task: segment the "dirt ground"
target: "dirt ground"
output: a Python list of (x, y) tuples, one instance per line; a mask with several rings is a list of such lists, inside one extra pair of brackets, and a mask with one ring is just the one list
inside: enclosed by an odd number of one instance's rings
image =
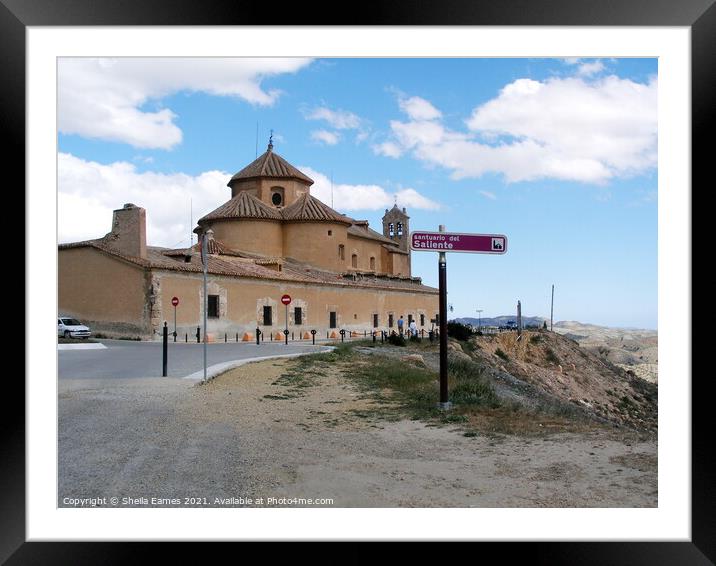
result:
[[(308, 378), (292, 371), (294, 360), (275, 360), (241, 366), (201, 386), (169, 380), (142, 383), (136, 380), (101, 386), (84, 381), (60, 384), (60, 507), (64, 496), (118, 495), (207, 498), (203, 506), (244, 505), (238, 498), (249, 498), (277, 506), (309, 506), (292, 498), (330, 499), (321, 505), (339, 507), (657, 507), (657, 444), (634, 434), (599, 428), (587, 431), (523, 436), (488, 434), (467, 435), (456, 425), (429, 426), (419, 421), (384, 419), (373, 401), (333, 368)], [(116, 415), (121, 410), (124, 418), (118, 422)]]

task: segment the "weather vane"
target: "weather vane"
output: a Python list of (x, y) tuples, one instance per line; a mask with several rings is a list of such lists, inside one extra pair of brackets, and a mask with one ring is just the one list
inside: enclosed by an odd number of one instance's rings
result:
[(268, 147), (269, 150), (273, 149), (273, 144), (272, 140), (273, 136), (273, 131), (271, 128), (270, 133), (270, 135)]

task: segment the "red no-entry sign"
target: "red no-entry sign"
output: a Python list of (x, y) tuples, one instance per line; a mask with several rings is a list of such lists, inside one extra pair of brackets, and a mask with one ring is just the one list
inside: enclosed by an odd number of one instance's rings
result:
[(411, 249), (417, 251), (450, 252), (504, 254), (507, 250), (507, 237), (500, 234), (481, 234), (434, 232), (412, 232), (410, 240)]
[(172, 298), (171, 302), (174, 307), (178, 306), (179, 302), (178, 296), (177, 298), (176, 296)]
[(290, 295), (286, 294), (285, 294), (281, 297), (281, 301), (284, 305), (288, 305), (290, 304), (292, 299), (291, 299)]

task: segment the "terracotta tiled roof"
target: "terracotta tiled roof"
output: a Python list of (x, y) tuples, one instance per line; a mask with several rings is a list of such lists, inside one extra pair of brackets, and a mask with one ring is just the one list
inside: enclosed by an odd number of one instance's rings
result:
[(392, 240), (375, 231), (368, 227), (368, 221), (359, 221), (356, 222), (348, 228), (347, 232), (351, 235), (368, 239), (379, 241), (385, 244), (389, 244), (396, 247), (398, 244)]
[(352, 225), (352, 219), (340, 214), (311, 195), (308, 192), (301, 196), (298, 200), (281, 211), (282, 215), (285, 220), (296, 222), (317, 222), (326, 221), (335, 222)]
[(270, 147), (266, 152), (259, 157), (253, 162), (237, 173), (232, 177), (228, 184), (230, 186), (234, 180), (262, 177), (277, 178), (291, 178), (300, 180), (310, 185), (315, 182), (289, 163), (283, 158), (274, 152)]
[(198, 220), (199, 223), (211, 220), (215, 220), (237, 218), (247, 218), (263, 220), (281, 220), (282, 216), (278, 210), (270, 207), (254, 196), (245, 191), (241, 191), (238, 195)]

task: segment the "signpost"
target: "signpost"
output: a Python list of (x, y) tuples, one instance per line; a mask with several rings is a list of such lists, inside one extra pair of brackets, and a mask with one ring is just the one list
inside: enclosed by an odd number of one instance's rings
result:
[(410, 248), (415, 251), (439, 252), (439, 307), (440, 371), (440, 397), (439, 408), (448, 409), (452, 406), (448, 399), (447, 360), (447, 279), (446, 252), (498, 254), (504, 254), (507, 250), (507, 237), (501, 234), (447, 233), (443, 225), (439, 225), (439, 232), (412, 232), (410, 236)]
[(177, 311), (176, 309), (179, 303), (179, 299), (175, 296), (171, 299), (171, 303), (174, 308), (174, 333), (173, 331), (174, 342), (176, 342), (177, 332)]
[(284, 333), (285, 337), (285, 344), (288, 345), (288, 333), (289, 335), (288, 326), (288, 306), (292, 300), (290, 295), (284, 294), (281, 298), (281, 302), (285, 305), (286, 309), (285, 313), (286, 319), (286, 325)]

